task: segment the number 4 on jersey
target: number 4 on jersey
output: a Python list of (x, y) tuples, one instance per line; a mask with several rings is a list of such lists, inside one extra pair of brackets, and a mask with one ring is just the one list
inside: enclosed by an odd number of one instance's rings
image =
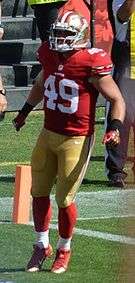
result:
[[(56, 76), (52, 75), (50, 75), (46, 80), (44, 85), (45, 89), (44, 94), (48, 99), (46, 105), (46, 107), (52, 110), (56, 110), (56, 108), (63, 113), (67, 113), (70, 114), (74, 113), (78, 110), (79, 96), (79, 87), (77, 83), (72, 80), (66, 79), (61, 79), (59, 82), (59, 87), (58, 92), (60, 93), (57, 93), (56, 88)], [(70, 103), (70, 105), (69, 106), (65, 106), (64, 103), (65, 101), (69, 101)], [(62, 103), (58, 103), (58, 97), (59, 95), (62, 99)], [(66, 91), (66, 87), (69, 91), (70, 90), (68, 94)]]

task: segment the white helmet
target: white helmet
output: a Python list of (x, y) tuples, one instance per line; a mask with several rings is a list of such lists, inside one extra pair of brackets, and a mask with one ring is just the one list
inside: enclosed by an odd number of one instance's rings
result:
[(75, 12), (71, 11), (67, 11), (64, 15), (57, 19), (57, 20), (52, 26), (50, 32), (49, 40), (50, 44), (50, 49), (55, 50), (59, 52), (64, 52), (76, 49), (79, 49), (87, 47), (90, 42), (89, 37), (90, 37), (89, 32), (89, 25), (86, 19)]

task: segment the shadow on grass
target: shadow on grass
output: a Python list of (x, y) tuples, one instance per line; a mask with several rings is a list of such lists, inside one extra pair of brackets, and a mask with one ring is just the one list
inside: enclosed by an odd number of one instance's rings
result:
[[(22, 272), (26, 272), (29, 274), (33, 274), (31, 273), (26, 271), (26, 269), (24, 268), (0, 268), (0, 273), (1, 273), (5, 274), (4, 273), (6, 274), (11, 273)], [(51, 271), (51, 269), (43, 269), (39, 271), (42, 272), (46, 272), (50, 273)]]
[[(110, 180), (92, 180), (84, 178), (82, 182), (83, 185), (93, 185), (102, 187), (104, 186), (110, 188), (110, 187), (115, 188), (117, 188), (108, 181)], [(134, 189), (135, 185), (135, 181), (127, 181), (126, 183), (125, 181), (126, 187), (127, 189), (127, 187), (131, 188), (131, 185)]]
[(90, 160), (93, 161), (104, 162), (105, 158), (104, 160), (104, 156), (91, 156)]
[(92, 180), (84, 178), (82, 182), (83, 185), (88, 185), (86, 184), (93, 185), (97, 185), (104, 186), (102, 185), (107, 186), (109, 185), (109, 181), (103, 180)]
[(0, 268), (0, 273), (6, 273), (4, 274), (17, 272), (22, 272), (26, 271), (25, 268)]
[(12, 224), (14, 223), (10, 220), (6, 220), (0, 219), (0, 223), (1, 223), (5, 224), (3, 223), (8, 224), (6, 223), (11, 224)]
[[(102, 156), (98, 155), (96, 156), (91, 156), (90, 160), (93, 161), (102, 162), (100, 161), (104, 162), (105, 161), (105, 157), (101, 155)], [(135, 157), (129, 156), (127, 158), (127, 162), (131, 162), (135, 163)]]
[(0, 176), (0, 182), (10, 183), (14, 183), (15, 181), (15, 176)]

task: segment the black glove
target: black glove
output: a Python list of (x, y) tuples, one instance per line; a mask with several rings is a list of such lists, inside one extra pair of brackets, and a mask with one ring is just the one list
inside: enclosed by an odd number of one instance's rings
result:
[(14, 126), (16, 129), (16, 131), (19, 131), (21, 127), (22, 128), (25, 124), (25, 121), (28, 115), (32, 110), (32, 109), (35, 107), (26, 102), (23, 107), (19, 112), (18, 115), (14, 118), (12, 122)]
[(5, 110), (4, 112), (0, 112), (0, 123), (3, 119), (4, 121), (5, 115)]
[(21, 127), (23, 127), (25, 125), (25, 121), (26, 117), (22, 114), (24, 113), (19, 112), (17, 116), (14, 118), (12, 122), (14, 126), (16, 129), (16, 131), (19, 131)]

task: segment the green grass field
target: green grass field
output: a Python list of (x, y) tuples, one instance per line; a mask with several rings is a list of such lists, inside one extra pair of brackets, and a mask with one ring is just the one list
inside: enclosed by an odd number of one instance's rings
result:
[[(0, 282), (29, 283), (45, 282), (80, 283), (112, 283), (119, 282), (124, 283), (128, 282), (130, 283), (135, 282), (135, 260), (134, 256), (135, 244), (135, 197), (133, 173), (131, 169), (132, 165), (129, 161), (127, 164), (128, 175), (126, 189), (120, 191), (108, 186), (108, 182), (104, 172), (104, 147), (101, 143), (104, 131), (104, 126), (102, 122), (104, 115), (104, 108), (97, 109), (96, 126), (96, 143), (89, 166), (76, 200), (78, 206), (79, 216), (72, 243), (72, 257), (69, 269), (65, 274), (59, 275), (54, 275), (49, 272), (53, 258), (44, 263), (42, 272), (35, 274), (30, 274), (25, 271), (25, 267), (32, 251), (32, 247), (35, 238), (32, 225), (16, 225), (12, 223), (12, 209), (14, 190), (15, 169), (17, 164), (30, 164), (31, 153), (37, 138), (39, 132), (43, 124), (43, 112), (37, 111), (31, 113), (24, 128), (18, 133), (15, 132), (11, 122), (16, 113), (7, 113), (4, 121), (0, 123), (0, 224)], [(53, 210), (53, 215), (50, 234), (51, 238), (51, 242), (55, 253), (55, 249), (57, 238), (57, 209), (54, 198), (55, 187), (52, 194)]]

